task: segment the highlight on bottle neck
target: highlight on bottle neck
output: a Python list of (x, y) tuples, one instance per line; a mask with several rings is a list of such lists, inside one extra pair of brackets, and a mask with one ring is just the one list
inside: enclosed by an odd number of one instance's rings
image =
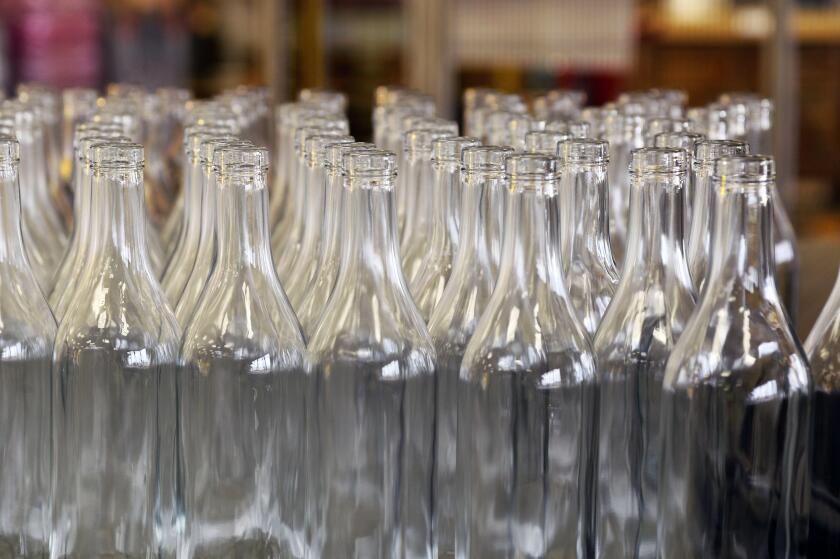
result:
[(508, 179), (511, 193), (530, 191), (546, 196), (550, 196), (556, 193), (558, 171), (557, 158), (534, 154), (515, 154), (507, 158), (505, 162), (505, 173)]
[(95, 144), (89, 149), (93, 157), (92, 166), (94, 173), (103, 173), (118, 172), (122, 173), (137, 172), (142, 172), (144, 165), (144, 149), (142, 145), (134, 143), (109, 141), (105, 143)]
[(262, 190), (266, 188), (266, 180), (269, 164), (269, 154), (267, 148), (236, 146), (226, 146), (217, 151), (218, 156), (220, 180), (220, 189), (224, 190), (233, 187), (250, 191)]
[(389, 191), (393, 190), (397, 172), (396, 156), (391, 152), (379, 150), (373, 151), (362, 151), (350, 152), (345, 159), (346, 172), (348, 177), (347, 187), (350, 191), (359, 189)]
[(18, 167), (20, 156), (20, 149), (19, 144), (16, 138), (11, 136), (0, 136), (0, 173), (5, 176), (16, 173)]
[(606, 166), (609, 161), (609, 142), (602, 140), (585, 138), (583, 139), (574, 139), (566, 140), (560, 143), (557, 148), (557, 156), (560, 163), (561, 167), (572, 165), (593, 166)]
[(713, 179), (721, 195), (732, 192), (763, 191), (769, 193), (769, 189), (775, 182), (775, 163), (772, 157), (757, 155), (746, 155), (742, 156), (732, 156), (719, 158), (715, 163)]
[(558, 146), (560, 143), (573, 138), (571, 134), (565, 131), (543, 130), (528, 132), (525, 137), (525, 149), (528, 153), (546, 155), (554, 155), (557, 151)]
[(477, 146), (467, 148), (463, 150), (462, 159), (466, 176), (472, 176), (477, 175), (492, 178), (504, 178), (505, 174), (505, 162), (508, 157), (512, 156), (514, 152), (512, 148), (497, 146)]
[(687, 169), (687, 152), (679, 148), (649, 148), (634, 149), (631, 153), (630, 173), (635, 182), (640, 182), (649, 177), (681, 177)]

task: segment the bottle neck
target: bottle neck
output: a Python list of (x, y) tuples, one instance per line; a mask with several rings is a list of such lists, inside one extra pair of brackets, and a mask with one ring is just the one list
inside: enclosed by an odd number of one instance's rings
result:
[(21, 229), (21, 219), (20, 192), (17, 168), (10, 164), (0, 164), (0, 262), (18, 267), (29, 266), (25, 255)]
[(222, 178), (217, 194), (218, 244), (218, 270), (222, 273), (237, 273), (245, 269), (273, 275), (274, 271), (270, 251), (270, 235), (268, 225), (267, 202), (267, 187), (264, 174), (255, 175), (250, 173), (227, 175)]
[[(143, 169), (99, 169), (93, 170), (92, 182), (92, 216), (98, 225), (91, 239), (94, 249), (91, 254), (115, 260), (131, 270), (143, 272), (151, 276), (151, 269), (148, 259), (145, 229), (146, 225), (143, 191)], [(105, 269), (99, 265), (95, 265), (99, 269)]]
[(773, 206), (773, 183), (767, 182), (761, 184), (737, 185), (727, 185), (725, 191), (716, 193), (716, 218), (712, 241), (710, 281), (718, 284), (732, 282), (740, 284), (746, 292), (760, 293), (768, 300), (778, 300), (774, 276), (775, 263), (772, 241)]
[(560, 224), (563, 229), (563, 261), (565, 267), (574, 259), (586, 253), (600, 255), (611, 254), (609, 231), (609, 198), (606, 164), (586, 164), (574, 163), (569, 165), (566, 175), (563, 180), (561, 196), (561, 210), (565, 212)]
[(44, 207), (43, 204), (50, 202), (46, 175), (44, 158), (41, 136), (37, 134), (28, 133), (20, 135), (20, 180), (23, 185), (21, 193), (23, 197), (22, 202), (24, 206), (33, 209)]
[(317, 253), (322, 237), (322, 231), (324, 220), (326, 191), (327, 187), (327, 174), (323, 166), (308, 164), (308, 172), (311, 180), (307, 185), (308, 190), (306, 198), (306, 219), (304, 223), (303, 236), (300, 252), (308, 255)]
[(335, 273), (340, 256), (341, 225), (344, 190), (344, 176), (339, 168), (331, 168), (326, 174), (326, 181), (324, 221), (322, 227), (322, 236), (318, 267), (319, 273)]
[(460, 164), (456, 162), (440, 162), (435, 164), (432, 192), (432, 203), (430, 252), (435, 255), (453, 251), (458, 241), (458, 230), (454, 208), (456, 204), (455, 200), (460, 188)]
[(624, 273), (662, 280), (667, 276), (676, 276), (682, 284), (691, 285), (685, 256), (684, 239), (685, 175), (673, 173), (655, 173), (636, 178), (631, 182), (630, 216), (628, 231), (627, 250), (624, 263)]
[[(343, 244), (339, 276), (336, 285), (352, 285), (364, 283), (358, 277), (363, 276), (370, 278), (369, 284), (380, 284), (405, 285), (398, 249), (396, 221), (396, 211), (393, 198), (393, 191), (389, 188), (376, 187), (370, 188), (356, 184), (344, 191), (344, 234), (348, 237)], [(351, 184), (359, 180), (351, 180)]]
[[(430, 234), (433, 190), (432, 185), (433, 178), (430, 151), (422, 151), (410, 152), (406, 151), (404, 160), (405, 164), (405, 172), (402, 186), (405, 192), (405, 200), (406, 206), (405, 210), (404, 239), (411, 237), (429, 239)], [(404, 243), (403, 250), (409, 247)]]
[(546, 288), (566, 299), (566, 290), (562, 275), (560, 249), (559, 197), (552, 187), (546, 188), (535, 180), (518, 187), (515, 180), (508, 194), (500, 270), (497, 285), (506, 290), (516, 289), (532, 297), (542, 288)]
[(484, 173), (465, 171), (464, 175), (461, 205), (458, 248), (453, 266), (452, 276), (467, 274), (486, 274), (495, 279), (498, 269), (493, 257), (494, 250), (499, 254), (501, 241), (500, 235), (502, 228), (499, 218), (501, 211), (497, 205), (504, 197), (505, 181), (502, 172)]

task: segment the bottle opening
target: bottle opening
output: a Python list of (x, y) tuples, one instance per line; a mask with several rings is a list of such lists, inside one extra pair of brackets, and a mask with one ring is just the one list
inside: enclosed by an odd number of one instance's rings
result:
[(200, 142), (199, 149), (199, 158), (202, 166), (209, 170), (216, 166), (215, 155), (216, 150), (220, 147), (241, 142), (236, 136), (218, 136), (204, 139)]
[(325, 163), (327, 150), (329, 146), (340, 144), (350, 144), (354, 142), (353, 136), (332, 135), (318, 134), (320, 135), (309, 136), (305, 142), (305, 156), (310, 166), (318, 166)]
[(350, 152), (345, 159), (346, 171), (349, 179), (348, 186), (352, 188), (357, 187), (372, 189), (392, 190), (393, 180), (396, 176), (397, 170), (396, 156), (392, 152), (377, 150), (372, 151), (360, 151)]
[(477, 146), (464, 149), (462, 156), (462, 160), (465, 170), (469, 173), (504, 173), (505, 169), (505, 160), (513, 154), (514, 150), (508, 147), (490, 146)]
[(133, 171), (142, 170), (144, 165), (144, 148), (140, 144), (109, 141), (106, 143), (95, 144), (91, 147), (90, 151), (92, 155), (92, 163), (94, 170), (118, 170)]
[(562, 131), (553, 131), (546, 130), (542, 131), (534, 131), (528, 132), (525, 136), (525, 143), (526, 151), (533, 154), (550, 155), (554, 155), (557, 153), (558, 145), (562, 142), (573, 138), (568, 132)]
[(550, 188), (555, 184), (557, 175), (557, 159), (553, 157), (534, 154), (523, 154), (509, 156), (505, 163), (505, 172), (510, 181), (510, 190), (519, 191), (525, 188), (530, 189), (538, 188), (547, 193), (546, 187)]
[(603, 140), (589, 139), (572, 139), (561, 142), (557, 148), (557, 154), (561, 164), (580, 164), (603, 165), (609, 161), (609, 143)]
[(462, 153), (467, 148), (479, 146), (481, 141), (476, 138), (466, 137), (447, 137), (435, 139), (432, 144), (432, 157), (433, 161), (438, 162), (461, 163)]
[(404, 136), (403, 146), (405, 153), (409, 155), (422, 157), (431, 154), (433, 141), (442, 138), (452, 137), (453, 135), (450, 131), (437, 128), (419, 128), (407, 131)]
[(344, 167), (344, 159), (349, 153), (362, 150), (377, 150), (376, 145), (365, 142), (353, 142), (351, 143), (339, 143), (330, 145), (327, 149), (326, 162), (326, 166), (331, 169), (337, 170), (343, 173)]
[(749, 147), (745, 142), (737, 140), (707, 140), (696, 143), (694, 150), (694, 159), (699, 164), (710, 164), (722, 157), (735, 156), (743, 156), (749, 154)]
[(684, 172), (687, 167), (687, 151), (677, 148), (641, 148), (631, 151), (631, 163), (630, 168), (631, 174), (639, 176), (650, 174), (679, 174)]
[(752, 184), (757, 185), (765, 185), (775, 180), (775, 162), (772, 157), (757, 155), (745, 155), (747, 156), (724, 157), (717, 160), (715, 164), (714, 178), (720, 185), (722, 191)]
[(0, 137), (0, 169), (4, 170), (8, 170), (18, 165), (20, 154), (20, 148), (17, 139), (12, 136), (4, 135)]
[(657, 134), (654, 138), (654, 146), (658, 148), (662, 147), (679, 148), (688, 150), (690, 154), (694, 153), (696, 144), (706, 139), (705, 135), (691, 132), (664, 132)]

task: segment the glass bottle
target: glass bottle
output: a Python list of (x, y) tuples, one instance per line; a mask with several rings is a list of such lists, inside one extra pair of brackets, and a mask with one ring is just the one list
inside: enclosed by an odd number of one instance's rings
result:
[(596, 370), (591, 345), (568, 299), (560, 261), (556, 159), (531, 154), (510, 156), (505, 163), (509, 184), (501, 269), (493, 293), (476, 326), (461, 363), (457, 393), (457, 477), (456, 556), (462, 558), (588, 556), (591, 515), (595, 415), (597, 411)]
[(691, 173), (691, 181), (694, 186), (694, 200), (692, 204), (693, 215), (691, 220), (696, 226), (691, 229), (688, 246), (688, 259), (690, 272), (698, 293), (702, 293), (707, 279), (708, 265), (712, 247), (712, 236), (713, 226), (716, 221), (715, 214), (715, 202), (717, 198), (712, 182), (712, 178), (715, 162), (722, 157), (747, 155), (749, 148), (744, 142), (735, 140), (708, 140), (698, 143), (695, 147)]
[(528, 133), (534, 130), (543, 130), (546, 126), (546, 121), (533, 119), (528, 114), (518, 114), (507, 120), (507, 133), (506, 137), (507, 143), (502, 145), (506, 145), (513, 148), (517, 152), (526, 152), (526, 137)]
[(687, 166), (688, 178), (686, 183), (685, 194), (686, 208), (684, 222), (685, 238), (690, 240), (691, 230), (691, 220), (693, 216), (693, 203), (695, 196), (694, 175), (693, 171), (694, 167), (694, 154), (696, 144), (707, 139), (704, 135), (693, 132), (680, 131), (678, 132), (665, 132), (658, 134), (654, 137), (653, 147), (668, 147), (685, 149), (688, 157), (687, 162)]
[(431, 230), (425, 255), (419, 265), (415, 280), (408, 285), (420, 313), (424, 320), (428, 321), (443, 292), (451, 273), (454, 256), (458, 243), (458, 209), (460, 205), (462, 158), (463, 149), (480, 145), (480, 140), (473, 138), (457, 137), (435, 139), (432, 143), (432, 163), (433, 169)]
[(573, 138), (587, 138), (591, 137), (592, 127), (590, 123), (583, 120), (577, 121), (550, 121), (546, 124), (545, 129), (548, 130), (568, 133)]
[(526, 153), (545, 155), (551, 156), (556, 154), (558, 145), (562, 142), (571, 139), (572, 135), (567, 132), (544, 130), (532, 131), (526, 134), (525, 143), (525, 149)]
[(53, 509), (51, 555), (58, 557), (149, 557), (174, 550), (174, 512), (176, 413), (175, 378), (179, 328), (147, 261), (143, 197), (143, 147), (135, 144), (98, 144), (93, 147), (93, 179), (95, 183), (92, 212), (93, 260), (81, 279), (56, 336), (53, 366)]
[(211, 138), (201, 142), (199, 149), (202, 176), (201, 183), (202, 197), (200, 215), (200, 232), (194, 260), (187, 280), (174, 308), (175, 315), (179, 324), (188, 324), (204, 290), (211, 273), (215, 265), (218, 253), (218, 227), (217, 212), (219, 160), (220, 151), (224, 148), (240, 148), (254, 147), (249, 143), (223, 138)]
[[(628, 234), (628, 217), (631, 191), (629, 170), (632, 150), (644, 147), (644, 139), (645, 119), (638, 114), (613, 114), (607, 121), (607, 139), (610, 144), (610, 162), (608, 170), (608, 182), (610, 189), (609, 199), (610, 203), (610, 222), (611, 245), (617, 260), (623, 263)], [(623, 107), (626, 112), (629, 107)]]
[(597, 498), (596, 541), (597, 555), (604, 557), (654, 557), (656, 550), (657, 491), (659, 464), (659, 424), (662, 383), (667, 359), (695, 307), (695, 295), (684, 254), (683, 223), (685, 176), (687, 160), (684, 150), (669, 148), (644, 148), (633, 151), (631, 163), (631, 210), (623, 275), (595, 336), (594, 345), (598, 363), (600, 398)]
[(225, 140), (229, 142), (235, 141), (237, 137), (209, 132), (190, 126), (187, 130), (184, 138), (185, 144), (184, 202), (181, 229), (172, 254), (161, 277), (161, 285), (169, 305), (176, 305), (192, 271), (200, 241), (203, 188), (203, 175), (201, 171), (200, 149), (203, 142), (212, 139)]
[(660, 134), (670, 132), (688, 132), (691, 127), (691, 121), (687, 120), (668, 118), (651, 118), (646, 121), (644, 140), (647, 147), (654, 147), (655, 137)]
[(94, 89), (80, 88), (67, 88), (62, 91), (62, 127), (60, 177), (67, 197), (68, 207), (72, 196), (71, 186), (74, 152), (73, 142), (74, 132), (77, 125), (87, 121), (96, 110), (97, 93)]
[(836, 442), (836, 423), (840, 410), (840, 373), (840, 293), (840, 280), (838, 280), (804, 345), (810, 363), (814, 381), (813, 420), (813, 455), (811, 472), (812, 478), (810, 493), (810, 519), (807, 557), (832, 557), (840, 544), (840, 525), (837, 521), (837, 515), (840, 510), (840, 478), (838, 474), (840, 463)]
[(286, 285), (286, 291), (293, 308), (297, 309), (306, 290), (314, 279), (320, 254), (326, 209), (328, 182), (328, 173), (326, 167), (326, 151), (332, 144), (351, 144), (355, 139), (351, 136), (317, 135), (306, 138), (304, 150), (306, 161), (311, 177), (306, 199), (306, 215), (300, 250), (291, 267)]
[(118, 132), (85, 131), (79, 134), (77, 151), (79, 155), (77, 165), (77, 177), (74, 188), (76, 195), (74, 203), (74, 227), (70, 245), (55, 276), (54, 287), (49, 296), (48, 301), (57, 322), (61, 321), (76, 290), (79, 281), (90, 265), (91, 232), (93, 189), (99, 185), (93, 185), (91, 169), (91, 149), (95, 144), (110, 142), (130, 142)]
[(237, 163), (224, 165), (218, 192), (219, 236), (218, 261), (184, 334), (178, 379), (180, 426), (179, 470), (183, 476), (183, 508), (185, 515), (185, 544), (180, 551), (187, 557), (303, 557), (304, 540), (304, 496), (297, 485), (304, 474), (305, 439), (304, 410), (306, 373), (303, 338), (297, 321), (275, 273), (270, 253), (270, 235), (267, 220), (267, 150), (260, 148), (238, 148)]
[(306, 118), (303, 126), (295, 127), (292, 132), (293, 154), (290, 158), (290, 183), (288, 216), (275, 227), (272, 233), (272, 251), (275, 261), (275, 267), (282, 282), (286, 281), (286, 274), (290, 271), (289, 266), (297, 255), (302, 237), (302, 233), (306, 216), (306, 196), (311, 173), (306, 163), (303, 151), (305, 139), (309, 136), (318, 135), (346, 135), (348, 130), (347, 120), (341, 116), (315, 116)]
[(435, 173), (432, 158), (432, 143), (439, 138), (454, 137), (449, 132), (432, 129), (415, 129), (406, 133), (404, 141), (404, 156), (401, 171), (405, 175), (402, 184), (406, 210), (404, 227), (399, 251), (406, 280), (410, 286), (419, 273), (429, 249), (428, 245), (432, 235), (434, 206), (433, 199)]
[(482, 128), (481, 124), (478, 120), (478, 110), (487, 106), (487, 97), (499, 92), (489, 88), (466, 88), (463, 93), (463, 125), (464, 131), (467, 137), (480, 137)]
[(24, 246), (21, 228), (20, 192), (18, 179), (19, 145), (13, 137), (3, 135), (0, 139), (0, 258), (0, 438), (3, 448), (0, 458), (0, 548), (4, 557), (46, 557), (49, 538), (49, 516), (51, 427), (49, 422), (51, 386), (51, 360), (56, 328), (55, 321), (41, 292), (31, 287), (36, 283)]
[(495, 206), (505, 194), (506, 182), (504, 171), (505, 159), (514, 152), (511, 148), (479, 146), (464, 148), (462, 155), (463, 170), (462, 177), (463, 192), (459, 232), (459, 243), (449, 280), (428, 322), (437, 357), (436, 396), (438, 401), (436, 427), (435, 532), (437, 545), (442, 556), (451, 556), (455, 550), (456, 482), (457, 392), (459, 373), (463, 356), (476, 325), (491, 296), (498, 271), (498, 262), (492, 259), (493, 245), (500, 245), (501, 224), (496, 223), (500, 213)]
[(340, 262), (341, 242), (346, 229), (342, 222), (344, 213), (346, 172), (344, 162), (350, 153), (376, 151), (374, 144), (360, 142), (349, 144), (331, 144), (327, 150), (326, 161), (327, 185), (323, 233), (316, 273), (311, 284), (302, 289), (302, 298), (295, 308), (305, 336), (311, 335), (335, 286)]
[(659, 551), (661, 557), (804, 557), (807, 537), (811, 417), (814, 385), (804, 351), (786, 315), (775, 285), (771, 237), (774, 171), (772, 158), (757, 156), (719, 158), (715, 168), (714, 190), (717, 196), (711, 270), (700, 304), (669, 358), (664, 384), (662, 416), (662, 462), (660, 482)]
[(51, 293), (53, 277), (63, 257), (68, 241), (62, 222), (53, 208), (46, 172), (46, 161), (44, 151), (43, 129), (34, 112), (26, 107), (20, 106), (15, 108), (15, 131), (20, 147), (20, 157), (19, 178), (21, 186), (21, 198), (22, 222), (24, 241), (30, 263), (42, 293)]
[(609, 229), (609, 208), (607, 174), (609, 155), (609, 145), (605, 140), (573, 139), (560, 143), (557, 149), (561, 175), (560, 192), (561, 260), (571, 303), (584, 329), (590, 336), (594, 335), (618, 285), (619, 276), (610, 244)]
[(432, 488), (434, 461), (434, 353), (428, 332), (407, 290), (398, 257), (393, 193), (396, 157), (390, 152), (351, 153), (345, 162), (348, 176), (345, 211), (346, 235), (336, 287), (309, 342), (309, 352), (314, 364), (316, 433), (308, 439), (318, 445), (312, 449), (310, 486), (317, 492), (310, 500), (315, 508), (310, 517), (315, 519), (313, 554), (320, 557), (436, 557), (432, 536)]

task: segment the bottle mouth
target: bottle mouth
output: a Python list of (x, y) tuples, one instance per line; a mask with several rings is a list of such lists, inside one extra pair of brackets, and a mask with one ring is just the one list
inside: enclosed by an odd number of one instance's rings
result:
[(294, 150), (298, 157), (306, 158), (306, 142), (310, 137), (319, 136), (341, 136), (347, 134), (346, 120), (343, 126), (339, 121), (331, 119), (327, 120), (314, 119), (303, 126), (295, 128), (293, 135), (293, 144)]
[(508, 157), (505, 163), (505, 174), (509, 177), (511, 190), (518, 190), (523, 184), (546, 183), (554, 183), (558, 174), (557, 159), (551, 156), (547, 156), (535, 154), (519, 154)]
[(480, 139), (469, 137), (446, 137), (434, 140), (432, 146), (432, 162), (441, 164), (446, 163), (457, 164), (461, 164), (462, 159), (462, 155), (465, 149), (472, 147), (481, 146)]
[(679, 148), (688, 150), (690, 155), (694, 153), (696, 145), (700, 142), (706, 139), (705, 135), (691, 132), (663, 132), (654, 136), (654, 147), (662, 147)]
[(686, 150), (678, 148), (641, 148), (631, 151), (631, 160), (630, 171), (633, 176), (640, 176), (654, 174), (659, 174), (674, 175), (684, 173), (687, 169), (687, 161), (688, 155)]
[(578, 164), (601, 165), (608, 163), (609, 159), (609, 144), (606, 140), (586, 139), (572, 139), (561, 142), (557, 148), (557, 154), (561, 164)]
[(17, 165), (19, 163), (20, 153), (20, 148), (19, 143), (15, 137), (8, 135), (0, 135), (0, 169), (6, 170)]
[(526, 133), (525, 138), (525, 145), (527, 153), (545, 155), (556, 155), (558, 147), (562, 142), (572, 139), (572, 135), (564, 131), (559, 131), (539, 130)]
[(737, 140), (706, 140), (696, 143), (694, 149), (694, 159), (697, 164), (710, 164), (723, 157), (738, 156), (744, 156), (749, 154), (749, 147), (745, 142)]
[(403, 143), (403, 148), (405, 153), (410, 156), (431, 156), (433, 144), (438, 139), (455, 137), (449, 130), (441, 128), (433, 128), (420, 128), (409, 130), (404, 134)]
[(380, 150), (350, 151), (344, 159), (345, 170), (351, 183), (356, 179), (382, 181), (382, 184), (373, 185), (384, 188), (390, 188), (392, 179), (397, 175), (396, 155), (391, 152)]
[(775, 181), (775, 162), (772, 157), (757, 155), (722, 157), (715, 162), (714, 177), (721, 185), (721, 190), (725, 190), (752, 184), (758, 185), (767, 184)]
[(330, 145), (327, 149), (326, 164), (327, 168), (335, 170), (343, 171), (345, 166), (344, 159), (350, 152), (367, 150), (372, 151), (379, 149), (373, 144), (365, 142), (354, 142), (352, 143), (341, 143)]
[(90, 147), (91, 160), (94, 171), (105, 170), (135, 171), (142, 170), (144, 166), (144, 149), (142, 145), (129, 142), (121, 142), (109, 141), (103, 143), (95, 144)]
[(305, 156), (310, 166), (315, 167), (326, 163), (327, 150), (333, 145), (350, 144), (356, 140), (351, 136), (331, 135), (316, 135), (308, 137), (305, 143)]
[(464, 149), (462, 155), (462, 162), (467, 173), (505, 173), (505, 160), (514, 154), (514, 150), (510, 147), (492, 146), (477, 146)]
[(212, 155), (212, 170), (222, 176), (228, 173), (228, 167), (239, 164), (247, 164), (259, 167), (268, 167), (269, 161), (269, 156), (266, 148), (255, 147), (251, 142), (236, 139), (215, 144)]

